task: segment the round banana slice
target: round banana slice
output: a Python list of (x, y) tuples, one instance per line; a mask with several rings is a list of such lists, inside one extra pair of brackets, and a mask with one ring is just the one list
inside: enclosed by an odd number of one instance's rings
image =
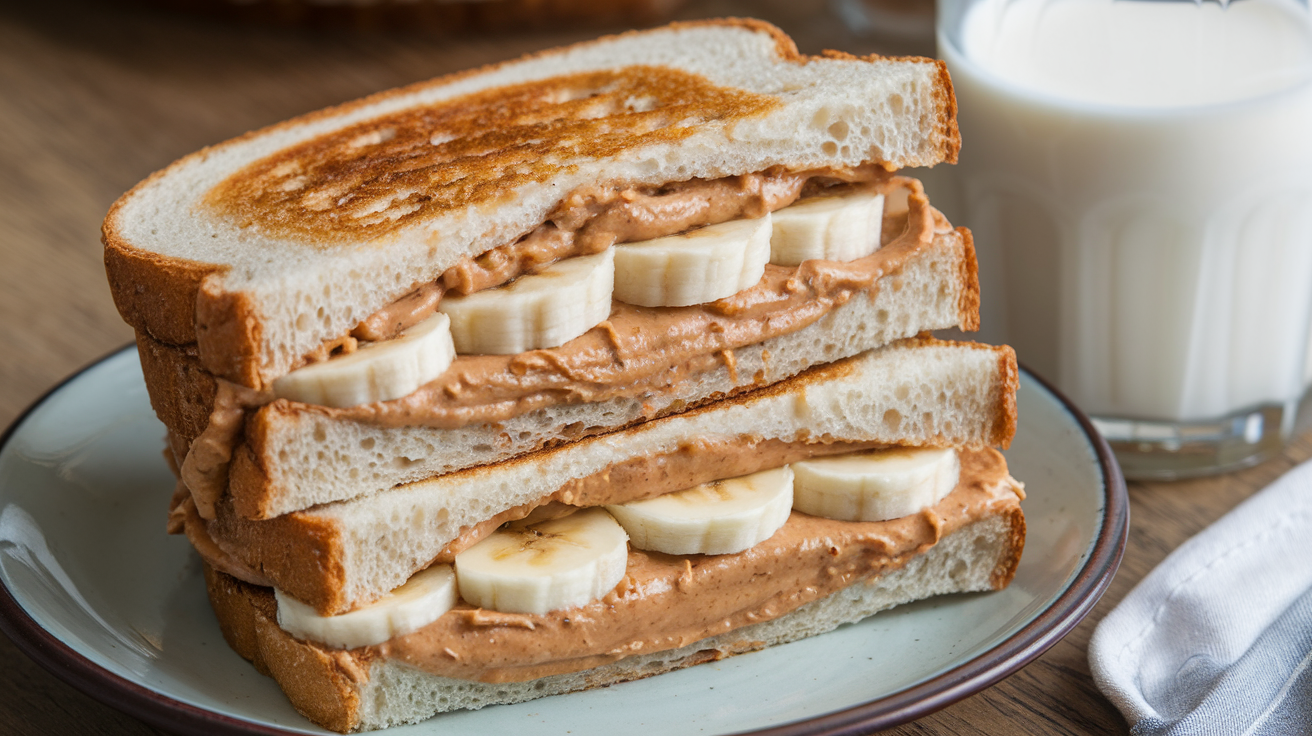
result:
[(549, 611), (580, 606), (600, 598), (613, 589), (624, 576), (627, 566), (627, 536), (621, 526), (603, 508), (589, 508), (564, 517), (531, 524), (509, 523), (455, 557), (455, 567), (461, 597), (472, 605), (503, 612), (542, 614)]
[(331, 616), (320, 615), (311, 607), (276, 589), (278, 623), (286, 631), (296, 637), (347, 649), (378, 644), (397, 636), (413, 632), (431, 623), (453, 607), (457, 599), (455, 574), (449, 565), (434, 565), (415, 574), (405, 583), (374, 603), (347, 613)]
[(570, 258), (560, 261), (537, 273), (520, 277), (509, 285), (461, 297), (449, 297), (440, 302), (438, 309), (449, 316), (456, 352), (460, 354), (515, 354), (529, 350), (559, 346), (583, 334), (610, 316), (614, 278), (614, 251), (609, 249), (600, 254)]
[(742, 552), (771, 537), (788, 519), (793, 503), (793, 473), (787, 465), (780, 468), (715, 482), (641, 501), (607, 507), (628, 533), (635, 548), (672, 554), (724, 554)]
[(777, 265), (797, 265), (806, 260), (819, 259), (838, 261), (849, 261), (868, 256), (880, 247), (884, 204), (884, 196), (866, 191), (858, 191), (838, 196), (818, 196), (805, 199), (773, 213), (774, 218), (770, 262)]
[(445, 314), (437, 313), (392, 339), (363, 345), (354, 352), (300, 368), (274, 380), (275, 396), (301, 402), (333, 407), (346, 407), (404, 397), (445, 372), (456, 355), (449, 321)]
[(762, 218), (731, 221), (701, 228), (677, 235), (615, 246), (615, 298), (620, 301), (646, 307), (678, 307), (711, 302), (737, 293), (758, 283), (769, 260), (771, 215)]
[(952, 449), (922, 448), (893, 448), (797, 462), (792, 465), (795, 474), (793, 508), (811, 515), (846, 521), (879, 521), (897, 518), (915, 513), (938, 502), (957, 486), (960, 467), (956, 452)]

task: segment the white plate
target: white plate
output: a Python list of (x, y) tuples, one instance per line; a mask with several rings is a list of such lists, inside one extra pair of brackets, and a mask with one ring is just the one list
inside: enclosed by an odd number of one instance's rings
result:
[[(199, 560), (183, 538), (164, 534), (166, 507), (174, 482), (161, 457), (164, 431), (149, 406), (135, 351), (128, 347), (87, 368), (36, 403), (0, 441), (0, 628), (37, 661), (90, 695), (161, 728), (187, 733), (326, 733), (296, 714), (275, 684), (227, 648), (205, 598)], [(574, 734), (739, 732), (763, 729), (779, 734), (882, 728), (923, 715), (996, 682), (1053, 645), (1089, 611), (1116, 571), (1129, 525), (1124, 483), (1106, 447), (1079, 413), (1026, 372), (1019, 393), (1020, 427), (1007, 457), (1014, 475), (1027, 483), (1027, 545), (1015, 581), (1002, 592), (947, 596), (901, 607), (817, 637), (632, 683), (520, 704), (442, 715), (423, 724), (390, 730), (388, 734), (570, 732)]]

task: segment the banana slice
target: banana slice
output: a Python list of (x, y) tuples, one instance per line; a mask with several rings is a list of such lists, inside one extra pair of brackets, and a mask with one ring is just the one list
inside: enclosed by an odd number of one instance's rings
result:
[(431, 623), (453, 607), (457, 599), (455, 575), (449, 565), (434, 565), (413, 575), (407, 582), (372, 604), (350, 612), (333, 616), (322, 616), (311, 607), (276, 589), (278, 624), (293, 636), (347, 649), (382, 643), (394, 637), (413, 632)]
[(779, 265), (797, 265), (806, 260), (819, 259), (838, 261), (850, 261), (872, 254), (880, 245), (884, 204), (884, 195), (858, 191), (840, 196), (818, 196), (806, 199), (773, 213), (774, 218), (770, 262)]
[(715, 482), (641, 501), (607, 507), (628, 533), (635, 548), (672, 554), (724, 554), (741, 552), (771, 537), (788, 519), (793, 503), (793, 473), (787, 465), (780, 468)]
[(758, 283), (769, 260), (771, 215), (756, 219), (729, 221), (676, 235), (615, 246), (615, 298), (623, 302), (645, 307), (684, 306), (710, 302), (733, 295)]
[(957, 486), (960, 466), (956, 452), (951, 449), (921, 448), (893, 448), (797, 462), (792, 465), (795, 475), (793, 508), (811, 515), (846, 521), (880, 521), (909, 515), (936, 503)]
[(300, 368), (274, 380), (274, 394), (279, 397), (301, 402), (333, 407), (346, 407), (404, 397), (447, 370), (456, 355), (447, 315), (438, 313), (389, 340), (366, 344), (354, 352)]
[(621, 526), (602, 508), (589, 508), (564, 517), (531, 524), (507, 524), (475, 545), (456, 556), (455, 565), (461, 598), (473, 605), (502, 612), (539, 613), (580, 606), (602, 597), (616, 586), (624, 576), (627, 565), (627, 536)]
[(614, 251), (610, 249), (600, 254), (570, 258), (560, 261), (537, 273), (523, 276), (506, 286), (479, 292), (468, 296), (446, 298), (439, 305), (439, 310), (449, 316), (456, 352), (460, 354), (515, 354), (529, 350), (559, 346), (583, 334), (607, 318), (610, 314), (614, 276)]

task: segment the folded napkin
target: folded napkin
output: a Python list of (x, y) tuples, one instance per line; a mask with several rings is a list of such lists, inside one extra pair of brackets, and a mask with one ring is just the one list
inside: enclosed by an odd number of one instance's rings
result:
[(1120, 709), (1136, 735), (1219, 734), (1312, 734), (1312, 465), (1312, 461), (1296, 468), (1181, 546), (1157, 567), (1099, 624), (1090, 643), (1089, 660), (1097, 686)]

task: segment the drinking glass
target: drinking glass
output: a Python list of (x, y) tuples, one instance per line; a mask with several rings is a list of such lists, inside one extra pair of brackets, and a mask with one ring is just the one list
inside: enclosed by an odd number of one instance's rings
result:
[(944, 200), (953, 219), (973, 229), (980, 264), (983, 340), (1012, 343), (1022, 363), (1054, 383), (1095, 419), (1129, 477), (1174, 479), (1251, 465), (1279, 451), (1290, 435), (1312, 371), (1312, 17), (1304, 0), (1236, 0), (1230, 4), (1134, 0), (938, 0), (937, 44), (956, 88), (963, 148)]

